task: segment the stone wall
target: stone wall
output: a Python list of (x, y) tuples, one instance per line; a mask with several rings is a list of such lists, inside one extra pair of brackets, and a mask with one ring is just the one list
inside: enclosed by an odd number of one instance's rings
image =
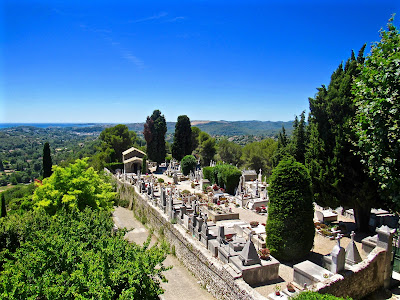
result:
[(201, 285), (207, 289), (212, 295), (218, 299), (241, 299), (245, 300), (256, 299), (266, 299), (253, 289), (242, 279), (234, 279), (227, 269), (228, 268), (217, 259), (213, 257), (203, 244), (191, 237), (182, 226), (169, 222), (165, 214), (158, 208), (154, 206), (136, 192), (135, 188), (130, 185), (117, 181), (118, 189), (121, 199), (129, 200), (131, 204), (130, 207), (137, 218), (151, 227), (159, 234), (164, 235), (174, 250), (177, 257), (194, 276), (199, 280)]
[(340, 297), (351, 297), (354, 299), (359, 299), (371, 293), (380, 288), (384, 285), (384, 280), (386, 253), (385, 249), (377, 247), (368, 256), (368, 257), (358, 264), (352, 266), (351, 271), (345, 271), (344, 277), (340, 275), (336, 275), (317, 285), (317, 291), (321, 293), (328, 293)]

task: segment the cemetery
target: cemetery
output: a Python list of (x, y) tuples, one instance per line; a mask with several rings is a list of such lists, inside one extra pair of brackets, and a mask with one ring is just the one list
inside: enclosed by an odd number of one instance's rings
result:
[[(331, 293), (338, 296), (350, 296), (356, 298), (366, 295), (381, 287), (389, 285), (392, 276), (391, 261), (391, 250), (394, 230), (387, 226), (396, 221), (394, 216), (379, 210), (373, 210), (377, 236), (365, 237), (361, 242), (356, 242), (354, 231), (355, 225), (350, 213), (344, 210), (325, 208), (314, 205), (315, 211), (314, 218), (315, 232), (314, 247), (309, 260), (304, 260), (291, 264), (282, 264), (279, 260), (272, 256), (266, 246), (266, 232), (265, 225), (268, 215), (268, 191), (260, 170), (258, 174), (253, 170), (244, 170), (233, 195), (227, 194), (221, 187), (209, 185), (209, 181), (203, 178), (202, 170), (198, 169), (186, 176), (182, 174), (178, 163), (172, 161), (161, 174), (152, 173), (148, 174), (116, 172), (119, 186), (131, 186), (135, 192), (126, 196), (133, 198), (131, 208), (138, 209), (147, 216), (152, 227), (164, 227), (169, 241), (175, 247), (177, 257), (185, 264), (216, 298), (237, 299), (236, 294), (240, 293), (244, 299), (286, 299), (304, 290), (314, 290)], [(350, 282), (356, 278), (362, 278), (362, 282), (353, 288)], [(378, 269), (380, 274), (377, 279), (376, 273)]]

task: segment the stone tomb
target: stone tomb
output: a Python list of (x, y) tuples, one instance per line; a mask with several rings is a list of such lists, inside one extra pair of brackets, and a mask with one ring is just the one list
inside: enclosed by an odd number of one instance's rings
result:
[(307, 260), (298, 264), (294, 265), (294, 282), (303, 287), (305, 285), (310, 286), (316, 283), (323, 281), (326, 277), (330, 277), (334, 275), (333, 273), (314, 263)]
[(246, 243), (243, 249), (238, 256), (234, 256), (230, 258), (231, 263), (238, 269), (242, 272), (242, 276), (243, 280), (249, 284), (253, 284), (262, 283), (268, 281), (273, 280), (278, 278), (279, 266), (280, 265), (279, 261), (274, 258), (270, 255), (270, 260), (262, 260), (260, 259), (253, 243), (250, 238)]
[(243, 238), (239, 237), (235, 237), (234, 239), (227, 244), (222, 244), (218, 249), (218, 257), (222, 262), (227, 263), (231, 262), (230, 260), (232, 257), (240, 255), (241, 252), (246, 244), (246, 240)]

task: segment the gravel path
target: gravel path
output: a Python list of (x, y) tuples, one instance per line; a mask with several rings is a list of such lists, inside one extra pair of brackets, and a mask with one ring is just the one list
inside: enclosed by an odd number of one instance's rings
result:
[[(162, 283), (161, 285), (165, 290), (164, 294), (160, 296), (160, 299), (169, 300), (193, 298), (194, 299), (199, 299), (210, 300), (215, 299), (204, 289), (199, 285), (196, 279), (180, 262), (176, 257), (169, 255), (166, 259), (164, 263), (167, 266), (173, 266), (173, 268), (165, 272), (165, 275), (168, 281), (167, 283)], [(130, 231), (124, 236), (128, 241), (138, 243), (136, 244), (141, 244), (147, 239), (149, 232), (139, 221), (134, 218), (133, 212), (125, 208), (120, 207), (116, 207), (113, 214), (114, 223), (120, 228), (126, 228)], [(156, 239), (153, 235), (151, 244), (156, 243)]]

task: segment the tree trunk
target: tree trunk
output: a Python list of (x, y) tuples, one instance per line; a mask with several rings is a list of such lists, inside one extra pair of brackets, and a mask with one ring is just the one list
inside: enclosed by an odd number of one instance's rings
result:
[(353, 207), (354, 212), (354, 216), (357, 227), (358, 230), (362, 232), (369, 232), (369, 223), (371, 207), (370, 206), (366, 206), (366, 207), (356, 204), (354, 208)]

